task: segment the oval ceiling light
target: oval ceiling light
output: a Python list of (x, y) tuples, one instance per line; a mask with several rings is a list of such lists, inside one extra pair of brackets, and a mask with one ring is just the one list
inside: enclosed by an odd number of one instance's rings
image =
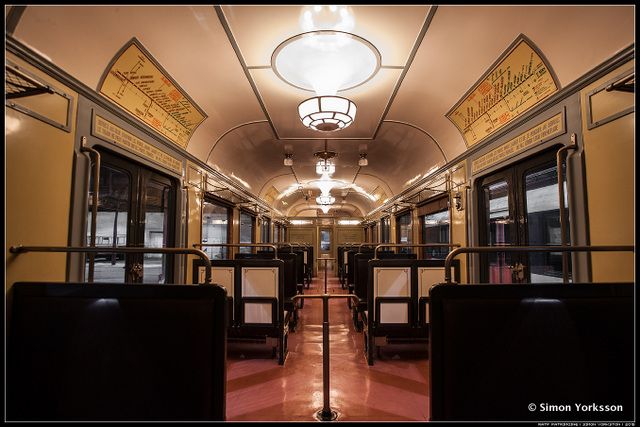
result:
[(290, 38), (279, 45), (272, 54), (271, 65), (276, 75), (288, 84), (303, 90), (314, 91), (318, 95), (335, 95), (338, 91), (350, 89), (359, 86), (373, 77), (380, 68), (381, 58), (379, 51), (368, 41), (358, 36), (346, 32), (329, 30), (322, 30), (304, 33)]
[(353, 123), (357, 109), (355, 103), (345, 98), (334, 96), (321, 96), (308, 99), (304, 101), (298, 106), (298, 110), (300, 119), (305, 126), (317, 131), (330, 132), (346, 128)]

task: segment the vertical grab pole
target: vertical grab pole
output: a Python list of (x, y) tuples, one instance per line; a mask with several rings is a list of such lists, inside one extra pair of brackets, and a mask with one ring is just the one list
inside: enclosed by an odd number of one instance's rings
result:
[[(101, 160), (100, 153), (96, 150), (87, 146), (86, 147), (87, 139), (84, 135), (81, 139), (81, 146), (80, 150), (83, 152), (87, 152), (94, 155), (93, 183), (92, 214), (90, 230), (91, 234), (90, 247), (95, 247), (96, 240), (97, 218), (98, 197)], [(94, 282), (95, 257), (95, 253), (89, 253), (89, 268), (87, 282)]]
[[(331, 410), (330, 403), (330, 355), (329, 332), (329, 318), (328, 311), (329, 296), (326, 292), (322, 295), (323, 304), (323, 409), (318, 414), (319, 418), (324, 421), (334, 420), (336, 417), (336, 413)], [(326, 273), (326, 261), (325, 263), (325, 275)]]
[[(576, 133), (571, 133), (571, 142), (570, 144), (559, 149), (556, 156), (557, 164), (558, 187), (559, 201), (560, 229), (561, 227), (561, 246), (567, 246), (566, 235), (567, 224), (565, 220), (566, 214), (565, 207), (564, 178), (564, 174), (562, 173), (563, 153), (568, 150), (577, 148), (576, 139)], [(567, 267), (569, 254), (568, 252), (562, 252), (562, 267), (563, 283), (568, 283), (569, 280)]]

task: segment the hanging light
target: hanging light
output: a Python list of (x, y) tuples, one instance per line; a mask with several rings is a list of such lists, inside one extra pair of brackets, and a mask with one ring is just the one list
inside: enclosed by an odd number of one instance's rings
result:
[(333, 197), (329, 194), (323, 194), (319, 196), (316, 199), (317, 204), (321, 205), (330, 205), (335, 203), (335, 198)]
[(362, 167), (368, 165), (367, 154), (365, 153), (360, 153), (360, 158), (358, 162), (358, 165)]
[(271, 56), (271, 66), (276, 75), (289, 84), (303, 90), (313, 91), (318, 95), (335, 95), (339, 91), (354, 88), (370, 80), (381, 67), (381, 56), (379, 51), (368, 41), (354, 34), (342, 31), (326, 30), (319, 30), (299, 34), (286, 40), (277, 47)]
[(355, 118), (357, 108), (354, 102), (342, 97), (334, 96), (318, 96), (303, 101), (298, 107), (299, 116), (303, 124), (311, 129), (324, 132), (330, 132), (343, 129), (352, 124)]
[(291, 153), (286, 153), (285, 155), (284, 162), (284, 166), (292, 166), (293, 164), (293, 160), (292, 158), (293, 154)]
[(316, 165), (316, 173), (321, 175), (325, 174), (332, 175), (335, 171), (335, 165), (332, 161), (323, 159), (324, 160), (319, 160)]

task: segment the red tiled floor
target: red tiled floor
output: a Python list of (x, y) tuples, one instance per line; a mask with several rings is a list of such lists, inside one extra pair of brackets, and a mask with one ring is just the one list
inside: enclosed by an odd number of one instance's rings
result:
[[(365, 360), (363, 334), (355, 331), (346, 299), (330, 300), (329, 318), (330, 332), (331, 392), (330, 396), (331, 408), (340, 414), (338, 420), (351, 421), (426, 421), (429, 414), (427, 344), (393, 344), (382, 348), (382, 359), (376, 358), (374, 366), (369, 366)], [(300, 313), (299, 327), (289, 335), (289, 353), (284, 366), (279, 366), (276, 359), (271, 357), (271, 349), (263, 344), (230, 343), (229, 347), (227, 379), (227, 421), (315, 421), (314, 415), (323, 405), (322, 362), (322, 301), (307, 299)], [(324, 289), (324, 278), (321, 272), (304, 294), (319, 293)], [(330, 270), (328, 280), (329, 293), (346, 293)]]

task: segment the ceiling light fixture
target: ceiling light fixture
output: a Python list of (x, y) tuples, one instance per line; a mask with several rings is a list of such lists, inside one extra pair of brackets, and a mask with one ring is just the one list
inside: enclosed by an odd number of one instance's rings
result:
[(331, 194), (327, 195), (323, 194), (322, 195), (317, 197), (316, 200), (317, 204), (322, 205), (331, 205), (335, 203), (335, 198), (330, 195)]
[(330, 132), (340, 130), (345, 128), (352, 124), (355, 118), (357, 108), (354, 102), (342, 97), (334, 96), (318, 96), (306, 100), (299, 104), (298, 111), (300, 119), (305, 126), (311, 129), (324, 132)]
[[(313, 130), (324, 132), (331, 132), (344, 129), (354, 122), (357, 109), (355, 103), (347, 98), (336, 96), (338, 91), (351, 89), (364, 83), (373, 77), (381, 67), (381, 57), (379, 51), (367, 40), (347, 32), (331, 30), (319, 30), (300, 34), (285, 41), (276, 48), (271, 59), (272, 68), (278, 77), (289, 84), (300, 89), (315, 92), (317, 96), (305, 100), (298, 105), (299, 118), (305, 126)], [(335, 5), (334, 11), (344, 18), (348, 15), (348, 9), (339, 9)], [(312, 12), (308, 10), (304, 14), (310, 20)]]
[(367, 154), (365, 153), (360, 153), (360, 158), (358, 162), (358, 165), (362, 167), (368, 165)]
[(313, 91), (318, 95), (334, 95), (339, 91), (354, 88), (366, 82), (374, 76), (381, 67), (381, 56), (378, 50), (368, 41), (355, 35), (346, 32), (327, 30), (320, 30), (297, 35), (286, 40), (277, 47), (272, 55), (271, 65), (276, 75), (287, 83), (297, 88), (309, 91)]
[(285, 153), (284, 164), (284, 166), (292, 166), (293, 164), (293, 160), (292, 158), (293, 154), (291, 153)]

